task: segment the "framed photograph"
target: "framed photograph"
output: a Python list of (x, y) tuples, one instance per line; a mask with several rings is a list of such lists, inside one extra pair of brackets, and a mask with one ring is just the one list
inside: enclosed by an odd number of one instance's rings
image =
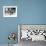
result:
[(3, 17), (17, 17), (17, 6), (3, 6)]
[(29, 24), (21, 24), (19, 25), (18, 26), (18, 39), (19, 37), (18, 41), (20, 42), (21, 40), (25, 40), (28, 41), (26, 40), (37, 41), (46, 41), (46, 25), (38, 25), (34, 24), (36, 25), (31, 24), (33, 25)]

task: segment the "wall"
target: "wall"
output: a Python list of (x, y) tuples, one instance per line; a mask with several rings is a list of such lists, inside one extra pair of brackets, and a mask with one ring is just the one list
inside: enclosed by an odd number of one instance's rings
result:
[[(14, 17), (15, 18), (4, 18), (3, 15), (3, 6), (9, 5), (7, 6), (11, 5), (9, 6), (15, 5), (13, 6), (18, 6), (18, 0), (13, 0), (15, 1), (11, 0), (0, 0), (0, 44), (7, 44), (9, 42), (8, 38), (8, 34), (11, 32), (16, 32), (16, 36), (17, 34), (18, 30), (17, 32), (17, 27), (18, 19)], [(17, 38), (15, 42), (17, 43), (17, 41), (18, 43)]]
[[(7, 35), (8, 37), (9, 32), (12, 32), (10, 31), (15, 32), (16, 32), (17, 35), (18, 30), (17, 29), (17, 25), (20, 24), (46, 24), (46, 0), (13, 0), (15, 1), (11, 0), (0, 0), (0, 44), (3, 44), (1, 43), (6, 44), (8, 43)], [(16, 18), (4, 18), (3, 15), (3, 6), (7, 6), (5, 5), (17, 5), (18, 7), (18, 17)], [(17, 44), (17, 39), (16, 42)]]

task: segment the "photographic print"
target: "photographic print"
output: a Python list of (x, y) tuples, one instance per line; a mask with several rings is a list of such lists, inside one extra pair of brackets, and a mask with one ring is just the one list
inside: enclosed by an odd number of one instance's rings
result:
[[(22, 24), (24, 25), (19, 25), (20, 31), (19, 29), (20, 33), (20, 39), (19, 37), (20, 41), (22, 40), (26, 40), (37, 41), (46, 41), (46, 25), (28, 25), (30, 24), (26, 25), (28, 24)], [(19, 33), (19, 32), (18, 31), (18, 33)]]
[(17, 6), (3, 6), (3, 17), (17, 17)]
[(18, 27), (18, 41), (20, 46), (30, 46), (35, 43), (36, 43), (36, 44), (40, 42), (41, 43), (42, 42), (46, 42), (46, 25), (38, 25), (34, 24), (36, 25), (32, 24), (19, 24)]

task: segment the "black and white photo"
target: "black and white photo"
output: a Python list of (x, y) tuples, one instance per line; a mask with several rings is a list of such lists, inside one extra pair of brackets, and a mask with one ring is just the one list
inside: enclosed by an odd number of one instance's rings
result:
[(3, 17), (17, 17), (17, 6), (3, 6)]

